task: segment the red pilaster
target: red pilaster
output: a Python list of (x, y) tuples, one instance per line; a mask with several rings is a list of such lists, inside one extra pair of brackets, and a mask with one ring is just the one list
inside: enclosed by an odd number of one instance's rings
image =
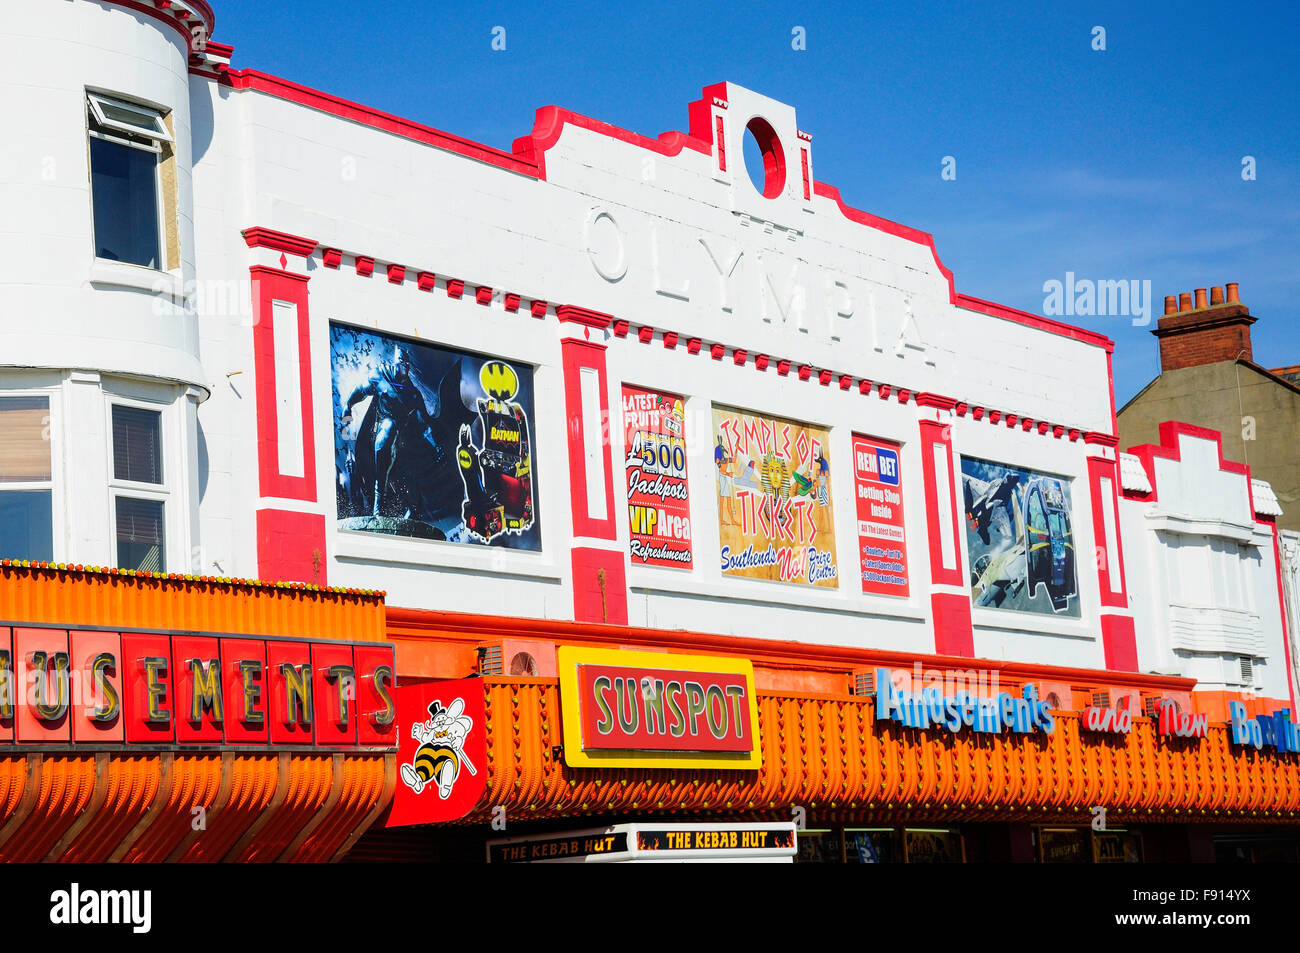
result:
[[(609, 315), (563, 304), (555, 309), (562, 328), (561, 352), (566, 409), (573, 543), (571, 550), (574, 598), (574, 617), (576, 621), (627, 624), (627, 588), (624, 556), (618, 542), (613, 489), (613, 466), (610, 443), (606, 347), (602, 339), (613, 320)], [(588, 486), (586, 454), (589, 447), (598, 447), (604, 487)], [(596, 374), (599, 407), (584, 407), (582, 387), (584, 372)], [(598, 411), (600, 433), (588, 434), (588, 422)], [(592, 504), (591, 493), (604, 493), (603, 507)]]
[[(254, 316), (253, 337), (259, 492), (262, 497), (295, 500), (314, 505), (317, 500), (309, 335), (308, 276), (286, 270), (256, 265), (250, 267)], [(326, 573), (324, 516), (271, 506), (258, 508), (258, 576), (265, 579), (325, 584)], [(296, 362), (300, 395), (299, 413), (283, 421), (277, 403), (274, 304), (277, 300), (296, 306), (296, 324), (288, 360)], [(279, 450), (280, 427), (301, 427), (302, 473), (285, 473)]]
[(929, 547), (931, 604), (936, 654), (972, 657), (974, 653), (970, 595), (965, 575), (961, 567), (961, 541), (951, 424), (955, 401), (937, 394), (921, 393), (914, 396), (919, 416), (918, 421)]
[[(1083, 436), (1088, 451), (1087, 464), (1089, 497), (1091, 503), (1101, 629), (1105, 667), (1112, 670), (1138, 671), (1135, 629), (1126, 591), (1118, 506), (1119, 484), (1117, 438), (1109, 434), (1090, 432)], [(1076, 551), (1076, 565), (1081, 564), (1085, 555)]]

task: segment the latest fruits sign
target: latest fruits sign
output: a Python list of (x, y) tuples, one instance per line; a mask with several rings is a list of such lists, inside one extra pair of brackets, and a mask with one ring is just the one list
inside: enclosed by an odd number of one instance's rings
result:
[(629, 551), (633, 565), (664, 566), (689, 569), (692, 565), (692, 552), (683, 403), (678, 395), (624, 385), (622, 395), (626, 453), (625, 470), (630, 530)]
[(720, 565), (724, 575), (836, 588), (838, 580), (827, 431), (816, 426), (719, 407), (713, 409), (714, 454), (719, 504)]

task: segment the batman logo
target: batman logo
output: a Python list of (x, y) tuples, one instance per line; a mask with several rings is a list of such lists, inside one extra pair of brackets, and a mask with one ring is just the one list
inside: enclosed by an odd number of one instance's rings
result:
[(496, 399), (505, 401), (513, 398), (518, 389), (518, 378), (516, 372), (509, 364), (499, 361), (491, 361), (484, 363), (480, 371), (480, 382), (485, 393)]
[(472, 465), (473, 460), (471, 454), (467, 448), (461, 448), (458, 453), (458, 460), (459, 466), (463, 469), (469, 469)]

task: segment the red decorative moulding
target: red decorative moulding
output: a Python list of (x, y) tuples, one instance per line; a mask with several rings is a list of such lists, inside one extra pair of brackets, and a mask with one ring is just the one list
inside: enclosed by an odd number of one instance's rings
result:
[(805, 381), (810, 380), (812, 368), (808, 365), (801, 365), (798, 370), (798, 376), (801, 381)]
[(791, 362), (783, 359), (778, 361), (777, 366), (777, 371), (780, 376), (787, 376), (790, 370)]
[(369, 257), (357, 256), (355, 263), (356, 274), (363, 277), (368, 277), (372, 275), (374, 270), (374, 259)]
[(733, 363), (737, 366), (742, 366), (745, 364), (747, 357), (747, 352), (742, 349), (738, 349), (733, 352)]
[(910, 390), (904, 388), (897, 391), (897, 399), (900, 404), (906, 404), (911, 394)]
[(518, 311), (521, 301), (520, 295), (513, 293), (507, 293), (504, 297), (503, 301), (505, 312), (514, 313)]
[(872, 384), (870, 380), (862, 380), (859, 384), (859, 391), (860, 395), (865, 396), (869, 395), (871, 390)]
[(1059, 438), (1063, 436), (1065, 432), (1064, 426), (1060, 425), (1054, 425), (1052, 428), (1052, 434), (1054, 438)]
[(630, 326), (628, 321), (624, 320), (619, 320), (614, 322), (613, 327), (613, 332), (616, 336), (621, 338), (626, 337)]
[(769, 357), (765, 354), (759, 354), (755, 356), (754, 366), (757, 371), (765, 371), (769, 364)]
[(967, 403), (963, 402), (958, 402), (954, 409), (956, 416), (960, 417), (964, 417), (968, 411), (969, 408)]
[(687, 343), (687, 349), (689, 354), (698, 354), (702, 346), (702, 341), (698, 338), (690, 338)]
[(1035, 421), (1031, 418), (1022, 418), (1020, 425), (1022, 430), (1026, 432), (1032, 429)]
[(475, 296), (476, 302), (481, 305), (489, 305), (492, 299), (493, 289), (487, 286), (480, 286), (476, 289)]
[(327, 267), (333, 269), (337, 269), (341, 266), (342, 254), (340, 250), (331, 248), (324, 251), (322, 256), (323, 264)]
[(306, 257), (314, 251), (318, 244), (315, 240), (263, 227), (250, 227), (241, 232), (249, 248), (263, 247), (290, 254)]
[(887, 399), (891, 393), (892, 387), (888, 384), (882, 384), (878, 386), (878, 396), (882, 399)]
[(710, 355), (715, 360), (721, 360), (725, 352), (725, 347), (720, 344), (713, 344), (710, 349)]
[(982, 420), (985, 414), (985, 408), (978, 406), (971, 410), (973, 419), (976, 421)]
[(663, 336), (663, 346), (667, 349), (675, 349), (678, 342), (679, 337), (676, 332), (665, 332)]
[(447, 296), (459, 299), (463, 295), (465, 283), (460, 279), (448, 279), (446, 285)]
[(1016, 414), (1012, 413), (1008, 413), (1005, 418), (1005, 424), (1009, 429), (1016, 425), (1018, 418)]
[(832, 379), (833, 375), (829, 370), (824, 369), (819, 372), (818, 379), (821, 386), (828, 386)]
[(417, 279), (417, 283), (419, 290), (426, 292), (430, 292), (434, 290), (436, 283), (436, 274), (428, 272), (419, 272)]
[(638, 329), (638, 339), (641, 343), (646, 344), (650, 343), (653, 338), (654, 330), (652, 327), (644, 326)]
[(999, 410), (991, 410), (988, 414), (989, 421), (995, 425), (1002, 419), (1002, 412)]
[(1037, 425), (1037, 432), (1041, 435), (1046, 434), (1051, 426), (1048, 422), (1040, 421)]
[(1075, 442), (1081, 437), (1081, 432), (1077, 429), (1072, 428), (1068, 432), (1068, 437), (1071, 442)]
[(548, 307), (548, 302), (543, 301), (533, 300), (530, 311), (533, 317), (540, 319), (545, 317)]
[(850, 389), (852, 385), (852, 377), (849, 375), (841, 375), (839, 382), (839, 386), (842, 391), (846, 391)]
[(390, 264), (387, 269), (387, 277), (389, 282), (395, 284), (400, 284), (404, 281), (406, 269), (402, 265)]
[(588, 328), (603, 331), (609, 328), (615, 320), (611, 315), (567, 303), (556, 306), (556, 316), (561, 323), (578, 323)]

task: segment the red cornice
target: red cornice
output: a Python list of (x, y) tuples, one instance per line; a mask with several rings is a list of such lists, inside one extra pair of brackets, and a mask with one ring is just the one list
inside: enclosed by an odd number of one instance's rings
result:
[(1082, 435), (1086, 444), (1095, 444), (1108, 447), (1117, 447), (1119, 442), (1118, 437), (1100, 432), (1090, 431)]
[(605, 330), (609, 328), (615, 319), (610, 315), (573, 305), (565, 304), (556, 307), (556, 314), (559, 321), (578, 323), (590, 328), (600, 330)]
[(241, 233), (249, 248), (263, 247), (303, 257), (310, 255), (316, 248), (318, 244), (315, 240), (259, 226), (244, 229)]
[[(113, 5), (129, 9), (154, 19), (175, 29), (182, 38), (188, 55), (192, 46), (193, 36), (186, 21), (178, 18), (175, 14), (159, 8), (151, 3), (139, 2), (135, 0), (106, 0)], [(215, 17), (209, 5), (201, 0), (189, 0), (189, 4), (202, 20), (209, 36), (211, 35), (215, 27)]]
[(915, 395), (914, 402), (921, 407), (934, 408), (951, 411), (955, 409), (958, 404), (956, 399), (935, 393), (927, 392), (922, 392)]
[(652, 647), (687, 653), (713, 653), (748, 658), (759, 664), (839, 670), (873, 667), (911, 668), (918, 660), (925, 668), (967, 671), (977, 666), (1008, 679), (1071, 682), (1133, 688), (1148, 691), (1192, 691), (1195, 679), (1104, 670), (1097, 670), (955, 656), (917, 654), (879, 649), (848, 647), (684, 631), (566, 621), (528, 619), (402, 608), (387, 606), (388, 639), (444, 637), (481, 642), (499, 638), (544, 638), (567, 644), (601, 644), (631, 648)]

